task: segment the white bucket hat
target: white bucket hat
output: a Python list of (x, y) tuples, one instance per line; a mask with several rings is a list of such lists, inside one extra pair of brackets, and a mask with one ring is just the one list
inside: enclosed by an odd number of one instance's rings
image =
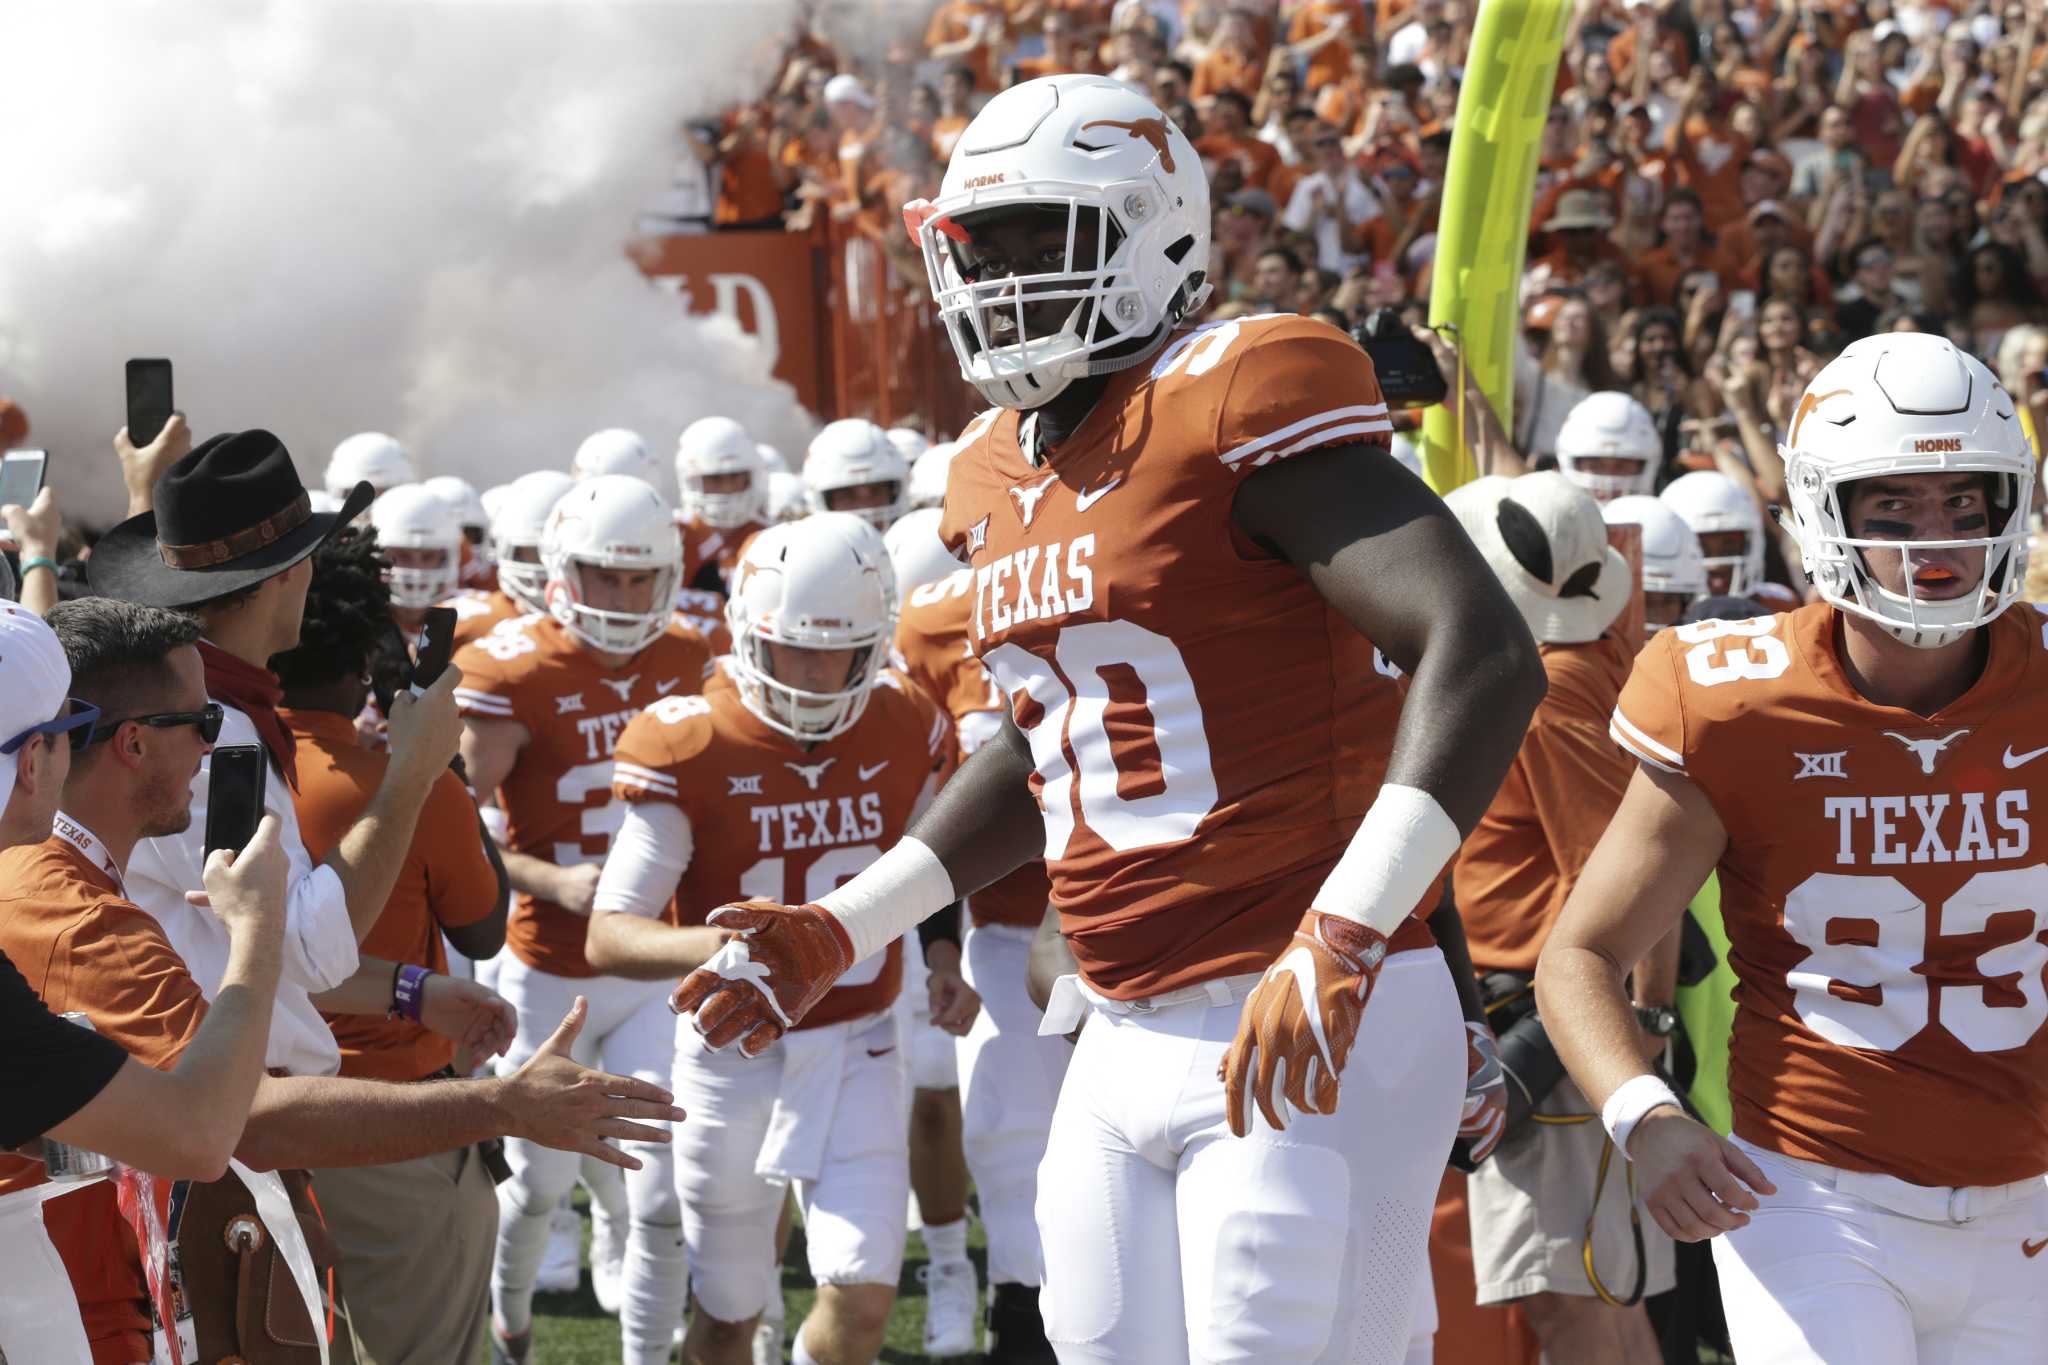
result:
[(1621, 615), (1629, 600), (1632, 576), (1626, 559), (1609, 545), (1600, 507), (1591, 495), (1554, 470), (1515, 477), (1486, 476), (1452, 490), (1445, 501), (1505, 587), (1539, 644), (1568, 644), (1594, 641)]

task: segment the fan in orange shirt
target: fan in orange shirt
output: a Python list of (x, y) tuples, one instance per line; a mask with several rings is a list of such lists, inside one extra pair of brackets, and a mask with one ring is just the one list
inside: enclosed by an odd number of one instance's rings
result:
[(1189, 96), (1198, 100), (1225, 90), (1235, 90), (1248, 102), (1256, 96), (1264, 70), (1264, 58), (1253, 32), (1250, 19), (1245, 14), (1230, 11), (1219, 19), (1213, 45), (1196, 65)]
[(924, 36), (927, 57), (933, 60), (967, 65), (973, 72), (977, 88), (997, 89), (997, 63), (1000, 52), (1008, 45), (1007, 16), (1000, 0), (946, 0), (933, 14)]
[(786, 171), (779, 167), (768, 151), (767, 138), (772, 110), (766, 104), (751, 110), (738, 111), (729, 118), (729, 129), (719, 145), (719, 188), (714, 220), (721, 228), (778, 227), (783, 209)]
[(1287, 31), (1287, 42), (1297, 55), (1309, 44), (1304, 79), (1304, 89), (1313, 94), (1329, 83), (1343, 79), (1350, 68), (1353, 46), (1372, 37), (1372, 16), (1365, 0), (1309, 0), (1296, 10)]
[[(326, 1169), (315, 1176), (324, 1218), (340, 1249), (341, 1278), (350, 1295), (352, 1327), (375, 1359), (459, 1359), (482, 1336), (497, 1206), (493, 1182), (478, 1149), (458, 1148), (447, 1153), (369, 1167)], [(357, 531), (343, 531), (316, 551), (299, 646), (270, 661), (285, 691), (280, 717), (296, 742), (294, 806), (307, 853), (319, 860), (354, 827), (383, 778), (390, 756), (360, 745), (354, 721), (366, 698), (365, 668), (378, 649), (389, 595), (379, 548)], [(415, 974), (420, 989), (449, 972), (443, 936), (469, 959), (489, 959), (503, 944), (508, 883), (465, 784), (453, 770), (442, 772), (423, 807), (389, 900), (362, 943), (361, 952)], [(473, 982), (445, 982), (473, 1000), (470, 1036), (457, 1040), (392, 1014), (327, 1013), (340, 1050), (342, 1075), (402, 1084), (466, 1074), (477, 1059), (504, 1051), (513, 1038), (513, 1007)]]
[(1241, 172), (1244, 187), (1267, 189), (1272, 172), (1281, 164), (1278, 149), (1253, 134), (1249, 126), (1251, 102), (1235, 89), (1225, 89), (1214, 96), (1205, 136), (1195, 143), (1196, 149), (1207, 162), (1234, 162)]

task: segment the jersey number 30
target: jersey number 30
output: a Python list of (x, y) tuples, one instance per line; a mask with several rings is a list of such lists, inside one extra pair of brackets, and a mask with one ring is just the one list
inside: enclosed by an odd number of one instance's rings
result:
[(1076, 623), (1061, 629), (1051, 662), (1008, 642), (996, 647), (983, 658), (1017, 708), (1019, 724), (1029, 737), (1045, 812), (1046, 858), (1063, 857), (1076, 826), (1076, 805), (1083, 824), (1113, 850), (1125, 852), (1189, 839), (1216, 802), (1217, 792), (1199, 701), (1183, 658), (1171, 639), (1127, 620)]

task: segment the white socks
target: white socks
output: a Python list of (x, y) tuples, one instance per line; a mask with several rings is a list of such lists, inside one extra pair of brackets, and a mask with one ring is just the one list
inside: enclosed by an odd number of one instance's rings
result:
[(965, 1262), (967, 1258), (966, 1244), (968, 1223), (964, 1217), (953, 1222), (941, 1225), (927, 1224), (921, 1231), (933, 1265)]

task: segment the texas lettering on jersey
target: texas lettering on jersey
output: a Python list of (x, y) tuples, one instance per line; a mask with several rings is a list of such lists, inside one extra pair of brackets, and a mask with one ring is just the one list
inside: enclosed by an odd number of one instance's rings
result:
[[(878, 683), (861, 719), (846, 733), (807, 749), (759, 722), (724, 676), (702, 696), (661, 701), (635, 718), (619, 743), (613, 792), (623, 802), (661, 802), (679, 807), (689, 821), (693, 852), (670, 909), (671, 923), (700, 924), (718, 906), (757, 897), (795, 906), (815, 901), (864, 869), (903, 835), (925, 790), (947, 764), (950, 740), (949, 720), (920, 691), (891, 680)], [(892, 944), (887, 951), (856, 964), (797, 1027), (816, 1027), (873, 1013), (893, 1002), (901, 981), (900, 949)]]
[[(973, 569), (969, 638), (1031, 744), (1054, 904), (1083, 973), (1097, 990), (1126, 999), (1265, 968), (1286, 942), (1380, 786), (1399, 716), (1399, 687), (1372, 667), (1372, 646), (1328, 607), (1303, 574), (1238, 532), (1230, 514), (1239, 478), (1271, 462), (1331, 448), (1383, 447), (1391, 428), (1370, 362), (1346, 335), (1322, 323), (1291, 316), (1238, 319), (1180, 333), (1151, 364), (1116, 374), (1091, 415), (1037, 466), (1022, 451), (1018, 413), (990, 412), (968, 426), (951, 467), (941, 537)], [(1412, 919), (1394, 942), (1397, 949), (1429, 943), (1427, 929)]]
[(2013, 765), (2008, 755), (2048, 741), (2048, 624), (2034, 611), (2016, 607), (1989, 625), (1986, 669), (1971, 691), (1931, 719), (1863, 699), (1839, 661), (1834, 608), (1821, 603), (1780, 615), (1679, 627), (1660, 633), (1640, 655), (1613, 717), (1611, 735), (1646, 764), (1687, 777), (1715, 806), (1729, 837), (1719, 868), (1722, 911), (1740, 984), (1731, 1048), (1730, 1091), (1739, 1136), (1793, 1157), (1937, 1186), (2000, 1185), (2048, 1170), (2048, 872), (2031, 822), (2048, 804), (2048, 763)]
[[(549, 617), (533, 615), (484, 636), (459, 650), (454, 660), (464, 676), (455, 696), (462, 715), (481, 721), (511, 721), (523, 726), (529, 738), (497, 796), (509, 827), (509, 847), (565, 867), (603, 860), (622, 817), (611, 804), (614, 750), (636, 716), (664, 697), (664, 682), (678, 703), (701, 686), (711, 650), (701, 636), (674, 625), (620, 669), (609, 669)], [(582, 952), (587, 920), (521, 892), (507, 924), (507, 945), (529, 965), (558, 976), (583, 977), (594, 975)]]

